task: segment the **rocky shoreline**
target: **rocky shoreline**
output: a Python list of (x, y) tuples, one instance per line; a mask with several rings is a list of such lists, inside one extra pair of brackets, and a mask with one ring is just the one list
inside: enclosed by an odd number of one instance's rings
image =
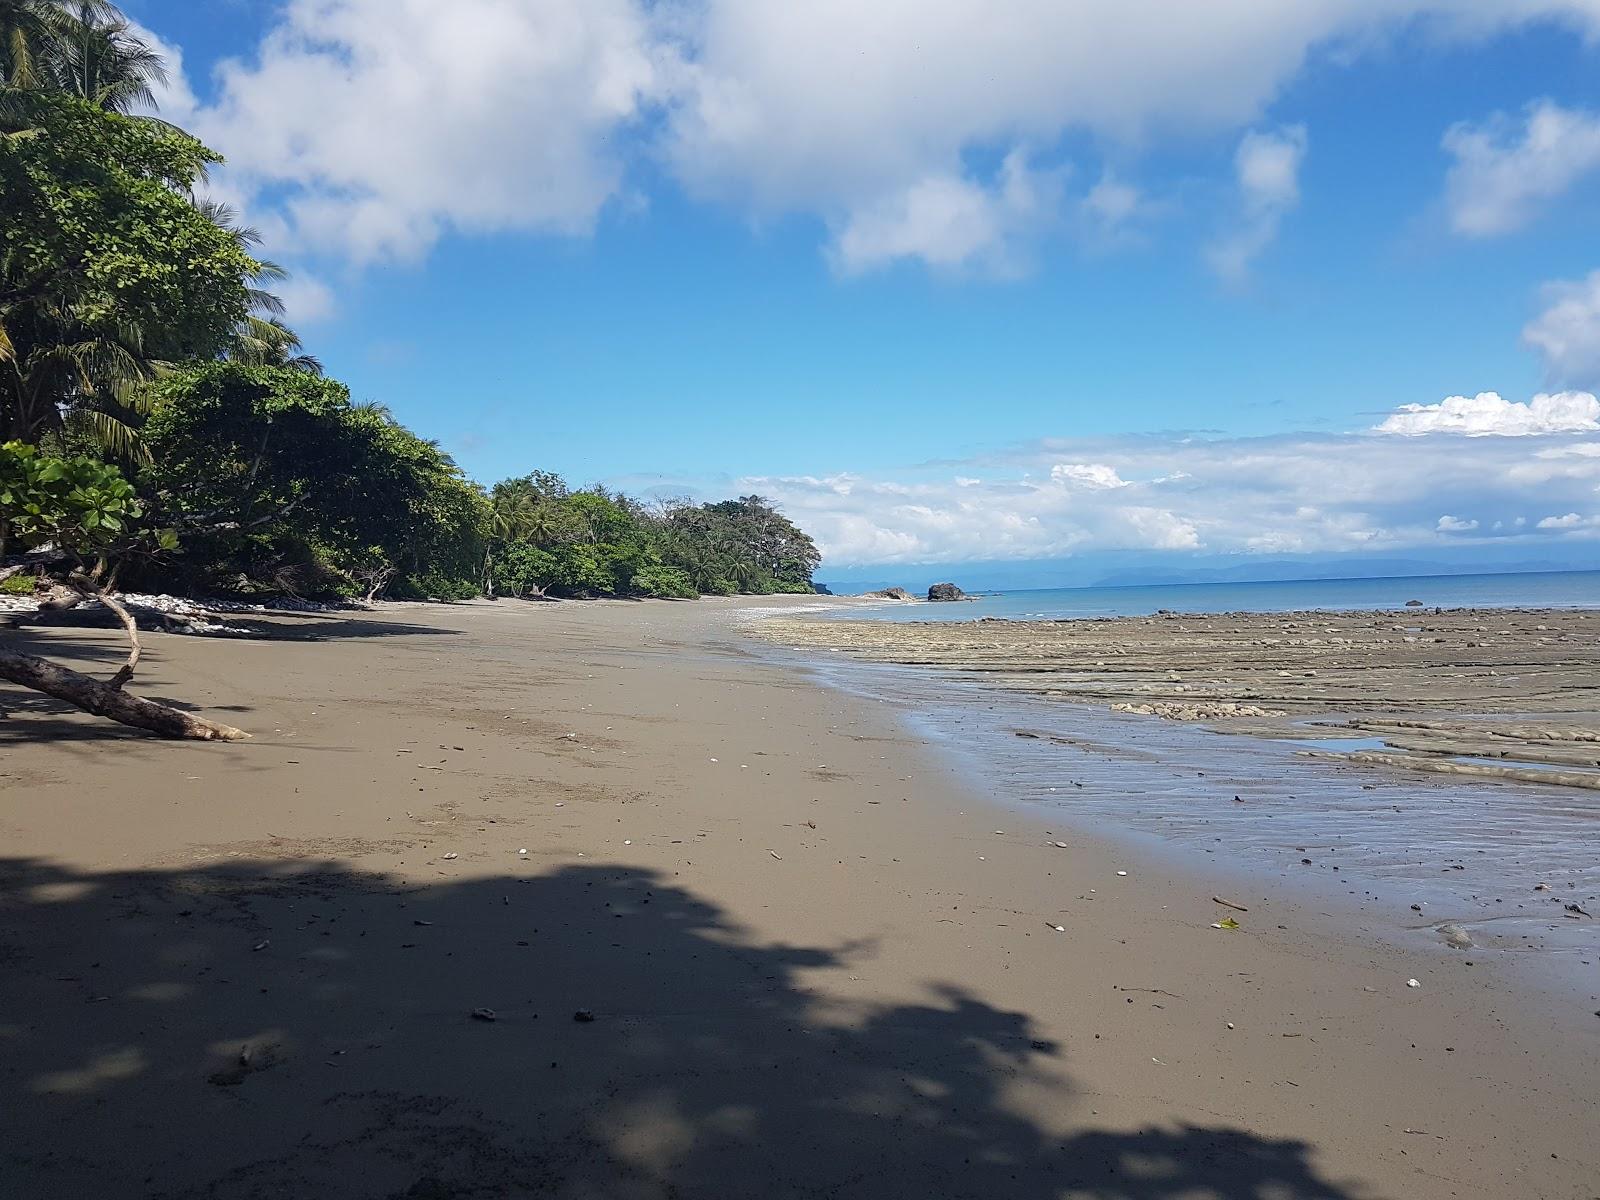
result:
[(1307, 750), (1377, 767), (1400, 767), (1600, 788), (1600, 611), (1531, 609), (1413, 609), (1382, 612), (1227, 613), (1046, 621), (899, 622), (794, 618), (762, 622), (756, 636), (781, 644), (846, 653), (874, 661), (952, 671), (988, 686), (1143, 715), (1204, 723), (1221, 731), (1297, 739), (1353, 738), (1349, 752), (1333, 746)]

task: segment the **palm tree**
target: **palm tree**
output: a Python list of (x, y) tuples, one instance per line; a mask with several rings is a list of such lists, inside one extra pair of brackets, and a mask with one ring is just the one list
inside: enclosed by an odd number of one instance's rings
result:
[(234, 209), (226, 203), (208, 198), (196, 199), (196, 206), (214, 225), (228, 233), (238, 247), (256, 260), (258, 268), (246, 293), (252, 310), (236, 329), (231, 343), (224, 352), (225, 358), (249, 365), (287, 367), (320, 376), (323, 372), (322, 363), (314, 356), (303, 352), (301, 338), (281, 320), (285, 309), (281, 299), (260, 285), (287, 279), (289, 273), (277, 264), (260, 258), (254, 254), (262, 239), (256, 229), (239, 223)]
[(22, 89), (38, 86), (40, 56), (47, 53), (46, 45), (59, 12), (54, 4), (44, 0), (0, 0), (0, 87)]
[(47, 65), (51, 83), (58, 90), (72, 94), (111, 112), (127, 113), (137, 107), (156, 109), (155, 88), (168, 82), (164, 58), (136, 35), (118, 9), (106, 0), (56, 0)]

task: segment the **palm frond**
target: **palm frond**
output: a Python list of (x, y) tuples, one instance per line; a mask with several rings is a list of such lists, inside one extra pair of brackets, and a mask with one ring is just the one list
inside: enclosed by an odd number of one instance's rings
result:
[(65, 424), (69, 432), (89, 442), (107, 457), (148, 465), (152, 460), (148, 448), (134, 428), (113, 415), (97, 409), (75, 408), (66, 415)]

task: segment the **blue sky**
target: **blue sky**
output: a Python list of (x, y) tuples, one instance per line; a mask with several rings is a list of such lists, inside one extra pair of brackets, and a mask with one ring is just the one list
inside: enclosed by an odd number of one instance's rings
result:
[[(287, 4), (126, 0), (181, 68), (162, 110), (229, 156), (213, 185), (268, 236), (267, 252), (296, 271), (285, 297), (309, 345), (360, 399), (380, 399), (484, 482), (537, 467), (635, 489), (712, 496), (759, 486), (819, 535), (831, 567), (1144, 551), (1192, 558), (1223, 554), (1466, 553), (1526, 544), (1529, 560), (1585, 562), (1600, 528), (1600, 407), (1600, 151), (1600, 4), (1593, 0), (1221, 0), (1216, 4), (931, 0), (797, 6), (746, 0), (644, 5), (630, 0), (299, 0)], [(1407, 404), (1424, 407), (1404, 432), (1384, 422)], [(1530, 416), (1536, 393), (1569, 397)], [(1497, 403), (1434, 407), (1493, 391)]]

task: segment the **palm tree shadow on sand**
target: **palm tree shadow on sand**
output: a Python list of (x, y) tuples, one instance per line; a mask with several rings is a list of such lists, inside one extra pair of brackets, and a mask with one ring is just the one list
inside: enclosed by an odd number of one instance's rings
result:
[(613, 1197), (642, 1200), (742, 1197), (1092, 1197), (1113, 1200), (1361, 1198), (1366, 1191), (1319, 1177), (1304, 1145), (1224, 1127), (1162, 1126), (1133, 1131), (1084, 1129), (1089, 1106), (1073, 1097), (1069, 1048), (1040, 1041), (1027, 1014), (1002, 1010), (955, 986), (930, 986), (924, 1003), (843, 1004), (807, 987), (805, 972), (846, 962), (864, 950), (757, 944), (715, 907), (658, 873), (590, 865), (418, 887), (335, 863), (267, 860), (84, 876), (35, 860), (0, 859), (0, 1109), (9, 1114), (0, 1174), (19, 1195), (458, 1200), (483, 1197)]

